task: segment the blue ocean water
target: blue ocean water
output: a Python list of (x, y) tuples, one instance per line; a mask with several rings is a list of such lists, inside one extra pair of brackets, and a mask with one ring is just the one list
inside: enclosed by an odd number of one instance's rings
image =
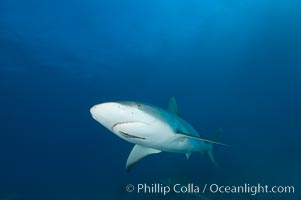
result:
[[(235, 1), (215, 0), (119, 1), (39, 0), (1, 0), (0, 5), (0, 160), (0, 200), (26, 199), (35, 200), (164, 199), (300, 199), (301, 177), (300, 141), (301, 123), (301, 2), (297, 0), (258, 0), (254, 1), (242, 0)], [(116, 100), (128, 100), (146, 102), (165, 107), (170, 96), (175, 96), (182, 116), (204, 136), (208, 138), (219, 128), (224, 129), (219, 141), (232, 145), (228, 147), (215, 146), (216, 158), (220, 164), (219, 168), (214, 167), (207, 155), (193, 154), (188, 161), (182, 154), (162, 153), (144, 158), (129, 174), (125, 170), (125, 162), (133, 145), (121, 140), (93, 120), (89, 112), (90, 107), (98, 103)], [(291, 185), (295, 186), (295, 194), (239, 195), (206, 193), (202, 196), (186, 194), (180, 195), (170, 194), (166, 196), (128, 193), (124, 190), (127, 184), (150, 183), (164, 183), (169, 182), (178, 183), (237, 185), (248, 184)]]

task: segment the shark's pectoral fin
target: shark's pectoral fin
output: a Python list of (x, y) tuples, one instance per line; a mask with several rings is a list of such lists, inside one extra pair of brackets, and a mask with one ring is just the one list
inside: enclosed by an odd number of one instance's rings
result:
[(162, 151), (154, 149), (141, 146), (137, 145), (135, 145), (130, 153), (130, 154), (127, 160), (126, 165), (126, 170), (129, 171), (130, 171), (132, 167), (142, 159), (147, 156), (153, 154), (159, 153)]
[(191, 153), (186, 153), (186, 157), (188, 161), (189, 157), (190, 159)]

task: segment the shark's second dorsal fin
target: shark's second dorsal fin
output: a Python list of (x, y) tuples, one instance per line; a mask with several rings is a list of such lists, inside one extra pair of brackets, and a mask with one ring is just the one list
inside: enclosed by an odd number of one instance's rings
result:
[(162, 151), (154, 149), (145, 147), (139, 145), (135, 145), (130, 153), (129, 157), (128, 158), (126, 164), (126, 171), (130, 171), (132, 167), (142, 159), (147, 156), (153, 154), (159, 153)]
[(179, 115), (179, 111), (175, 97), (171, 97), (168, 102), (168, 110), (178, 115)]

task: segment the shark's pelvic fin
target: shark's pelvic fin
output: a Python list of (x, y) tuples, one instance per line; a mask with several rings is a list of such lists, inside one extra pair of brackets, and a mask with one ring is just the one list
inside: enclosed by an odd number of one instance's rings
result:
[(137, 163), (142, 159), (147, 156), (153, 154), (159, 153), (162, 151), (154, 149), (145, 147), (139, 145), (135, 145), (130, 153), (130, 154), (127, 160), (126, 165), (126, 171), (130, 171), (135, 164)]
[[(213, 134), (212, 139), (213, 140), (209, 140), (205, 139), (195, 136), (186, 135), (181, 133), (177, 133), (176, 135), (178, 140), (184, 140), (193, 139), (201, 141), (208, 143), (209, 148), (208, 149), (206, 152), (208, 153), (209, 157), (216, 167), (218, 167), (218, 163), (216, 162), (215, 157), (213, 151), (213, 145), (216, 144), (226, 146), (230, 147), (229, 146), (229, 145), (217, 142), (214, 140), (217, 140), (221, 133), (221, 130), (219, 130)], [(189, 157), (186, 153), (187, 160)], [(200, 151), (200, 153), (203, 153), (203, 151)]]
[(171, 97), (168, 102), (168, 110), (178, 115), (179, 115), (179, 111), (175, 97)]

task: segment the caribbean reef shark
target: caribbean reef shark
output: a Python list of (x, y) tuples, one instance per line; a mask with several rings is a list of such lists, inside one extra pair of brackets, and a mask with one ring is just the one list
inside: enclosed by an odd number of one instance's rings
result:
[(155, 154), (162, 152), (173, 152), (186, 154), (187, 160), (193, 152), (207, 153), (214, 164), (216, 163), (213, 153), (213, 145), (215, 144), (228, 146), (228, 145), (216, 142), (220, 132), (218, 132), (209, 140), (200, 137), (196, 130), (179, 115), (178, 107), (175, 98), (171, 98), (168, 104), (168, 108), (164, 109), (157, 106), (145, 103), (126, 101), (101, 103), (93, 106), (90, 110), (92, 117), (98, 122), (122, 139), (134, 144), (135, 144), (126, 162), (126, 170), (129, 171), (135, 164), (148, 155)]

